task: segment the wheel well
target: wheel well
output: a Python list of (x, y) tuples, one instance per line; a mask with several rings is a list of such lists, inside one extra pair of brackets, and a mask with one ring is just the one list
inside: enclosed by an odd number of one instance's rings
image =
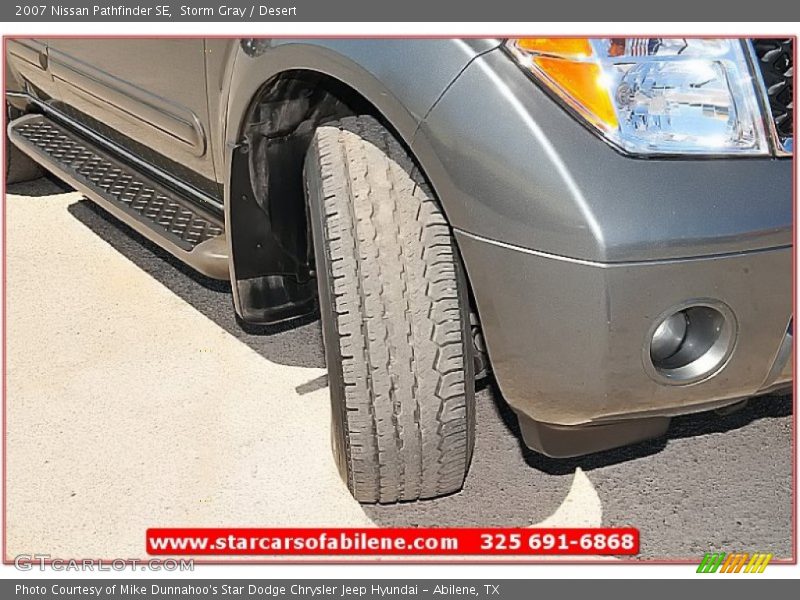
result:
[[(434, 190), (407, 143), (380, 111), (357, 91), (337, 79), (317, 72), (293, 69), (266, 81), (254, 97), (239, 131), (239, 143), (233, 154), (227, 225), (233, 251), (235, 279), (232, 283), (239, 315), (248, 323), (271, 324), (303, 316), (315, 312), (317, 304), (313, 251), (303, 188), (303, 166), (306, 152), (314, 132), (319, 125), (353, 115), (370, 115), (390, 131), (411, 157), (417, 170)], [(468, 276), (465, 271), (473, 317), (473, 336), (480, 336), (479, 321)], [(481, 343), (476, 349), (482, 356)]]
[[(286, 71), (267, 81), (256, 94), (242, 124), (239, 138), (249, 146), (249, 177), (258, 202), (269, 212), (267, 204), (276, 199), (284, 207), (289, 204), (304, 206), (304, 194), (302, 184), (302, 171), (305, 154), (315, 129), (324, 123), (355, 115), (371, 115), (396, 133), (377, 108), (352, 88), (332, 77), (316, 72), (301, 70)], [(280, 174), (281, 187), (272, 187), (277, 183), (269, 175), (274, 172)], [(290, 213), (277, 212), (277, 217), (296, 216)]]
[(314, 132), (319, 125), (353, 115), (371, 115), (386, 126), (402, 143), (402, 139), (376, 107), (355, 90), (337, 79), (318, 72), (295, 70), (281, 73), (264, 83), (254, 97), (240, 127), (237, 146), (233, 152), (227, 221), (234, 263), (234, 291), (239, 314), (247, 322), (262, 324), (275, 323), (314, 312), (316, 305), (316, 287), (313, 277), (313, 253), (307, 221), (302, 171), (305, 154)]

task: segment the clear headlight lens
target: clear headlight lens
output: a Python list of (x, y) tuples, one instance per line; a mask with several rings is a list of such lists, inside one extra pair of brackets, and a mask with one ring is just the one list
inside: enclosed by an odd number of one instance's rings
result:
[(699, 154), (704, 155), (737, 154), (761, 155), (770, 152), (754, 83), (741, 41), (733, 39), (590, 38), (520, 38), (506, 41), (507, 47), (518, 62), (529, 70), (563, 101), (616, 146), (631, 154)]

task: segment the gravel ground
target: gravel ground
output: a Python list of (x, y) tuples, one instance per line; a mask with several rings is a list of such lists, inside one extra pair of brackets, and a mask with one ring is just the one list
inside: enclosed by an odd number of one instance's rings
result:
[[(778, 558), (791, 558), (792, 480), (792, 396), (770, 396), (752, 400), (746, 408), (727, 417), (709, 413), (675, 419), (665, 439), (574, 460), (549, 460), (522, 447), (515, 419), (491, 384), (478, 393), (478, 430), (474, 460), (463, 492), (435, 501), (399, 505), (359, 507), (341, 492), (328, 457), (324, 456), (325, 484), (314, 493), (320, 501), (283, 514), (281, 522), (326, 521), (326, 505), (348, 523), (373, 523), (379, 526), (447, 525), (495, 525), (528, 526), (562, 515), (570, 523), (636, 526), (641, 530), (642, 557), (695, 559), (708, 550), (773, 552)], [(319, 429), (326, 428), (326, 382), (319, 324), (311, 319), (295, 327), (245, 328), (234, 317), (228, 285), (201, 278), (87, 201), (53, 181), (44, 179), (10, 187), (9, 247), (9, 358), (21, 371), (10, 383), (8, 401), (13, 419), (9, 419), (9, 536), (19, 551), (52, 549), (37, 516), (22, 509), (23, 500), (40, 484), (47, 488), (47, 478), (84, 478), (75, 470), (63, 473), (43, 467), (42, 456), (13, 452), (24, 436), (39, 435), (58, 441), (59, 424), (42, 418), (40, 405), (31, 402), (32, 370), (42, 367), (13, 353), (44, 352), (54, 340), (29, 324), (30, 312), (77, 314), (113, 329), (113, 314), (132, 302), (152, 313), (174, 310), (196, 318), (250, 355), (276, 378), (286, 377), (286, 386), (268, 386), (262, 391), (264, 406), (280, 402), (290, 385), (292, 400), (285, 418), (307, 419), (311, 410)], [(28, 281), (35, 288), (42, 283), (38, 269), (54, 256), (42, 257), (40, 263), (13, 248), (35, 243), (16, 230), (13, 216), (24, 223), (27, 213), (47, 202), (66, 228), (77, 230), (74, 242), (88, 247), (64, 256), (55, 244), (59, 272), (82, 271), (96, 260), (117, 261), (134, 276), (147, 275), (142, 294), (130, 299), (122, 288), (112, 301), (102, 286), (64, 295), (51, 293), (15, 305), (14, 285)], [(241, 462), (258, 471), (226, 482), (242, 488), (230, 493), (235, 498), (192, 520), (192, 512), (160, 514), (162, 519), (215, 522), (220, 525), (273, 524), (273, 505), (262, 501), (242, 513), (240, 501), (253, 495), (254, 480), (272, 472), (270, 498), (299, 499), (296, 480), (280, 471), (294, 465), (277, 465), (270, 455), (258, 466), (250, 455), (234, 454), (220, 468), (236, 470)], [(164, 393), (169, 396), (188, 381), (200, 387), (213, 385), (218, 404), (238, 402), (226, 389), (247, 389), (247, 376), (231, 370), (231, 374), (201, 372), (203, 364), (175, 356), (181, 375), (166, 382)], [(62, 535), (61, 552), (88, 552), (86, 545), (70, 543), (69, 537), (98, 526), (80, 511), (107, 517), (110, 513), (75, 500), (68, 516), (78, 522)], [(177, 486), (169, 504), (190, 506), (215, 493), (213, 480), (205, 486)], [(311, 428), (302, 435), (309, 435), (309, 465), (316, 465), (329, 433)], [(80, 393), (81, 380), (65, 367), (53, 393)], [(155, 335), (146, 322), (114, 353), (124, 353), (140, 337)], [(106, 373), (109, 399), (130, 392), (115, 385), (113, 368)], [(112, 412), (83, 416), (100, 429), (108, 428)], [(65, 352), (82, 353), (79, 329), (64, 343)], [(71, 452), (98, 451), (99, 446), (72, 441)], [(96, 258), (90, 245), (100, 241), (109, 249), (108, 257)], [(125, 551), (132, 552), (141, 541), (141, 530), (134, 529)], [(172, 446), (171, 461), (187, 464), (180, 447)], [(215, 448), (228, 443), (239, 448), (245, 442), (232, 438), (215, 440)], [(248, 430), (255, 440), (275, 437), (269, 432)], [(131, 478), (125, 485), (135, 498), (139, 479)], [(125, 436), (125, 421), (113, 424), (116, 435)], [(51, 489), (53, 506), (62, 501), (60, 490)], [(147, 475), (148, 485), (159, 486), (165, 482)], [(105, 502), (118, 503), (118, 499), (104, 491)], [(225, 435), (242, 436), (242, 431), (231, 427)], [(59, 446), (54, 443), (45, 451), (57, 456)], [(103, 543), (114, 544), (111, 531)], [(278, 426), (257, 420), (255, 425)]]

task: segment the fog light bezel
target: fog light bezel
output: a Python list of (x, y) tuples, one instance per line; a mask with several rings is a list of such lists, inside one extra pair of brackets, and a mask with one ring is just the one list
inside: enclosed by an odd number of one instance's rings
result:
[[(728, 363), (736, 346), (738, 335), (738, 323), (732, 309), (726, 304), (717, 300), (704, 298), (687, 300), (664, 311), (652, 322), (647, 332), (643, 349), (643, 361), (645, 370), (651, 378), (660, 383), (669, 385), (684, 386), (705, 382), (719, 373)], [(662, 322), (678, 312), (701, 311), (706, 308), (717, 313), (721, 319), (721, 326), (717, 336), (700, 355), (679, 366), (667, 367), (656, 365), (651, 356), (651, 346), (654, 334)], [(690, 322), (685, 339), (697, 334)]]

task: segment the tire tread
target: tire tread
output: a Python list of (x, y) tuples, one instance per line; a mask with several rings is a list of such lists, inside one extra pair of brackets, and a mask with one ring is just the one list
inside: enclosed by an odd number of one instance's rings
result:
[(322, 204), (323, 233), (337, 340), (325, 342), (338, 344), (343, 387), (343, 426), (347, 484), (358, 501), (386, 503), (436, 497), (462, 488), (472, 446), (474, 387), (467, 384), (472, 359), (467, 350), (468, 312), (459, 289), (458, 258), (449, 226), (426, 184), (416, 176), (414, 164), (394, 137), (372, 117), (349, 117), (317, 129), (306, 165), (306, 178), (318, 177), (316, 184)]

